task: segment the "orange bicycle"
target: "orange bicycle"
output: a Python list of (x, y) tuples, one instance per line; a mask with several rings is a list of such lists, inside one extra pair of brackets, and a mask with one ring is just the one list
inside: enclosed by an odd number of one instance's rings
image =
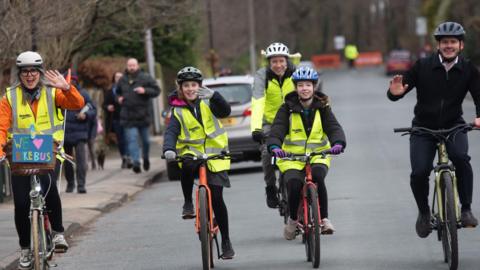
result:
[[(207, 180), (207, 161), (217, 159), (229, 159), (231, 154), (224, 152), (220, 154), (209, 156), (205, 155), (201, 156), (193, 156), (189, 155), (183, 156), (177, 156), (175, 160), (177, 162), (181, 162), (189, 160), (200, 161), (199, 170), (199, 181), (196, 193), (196, 207), (195, 211), (196, 215), (195, 222), (195, 231), (199, 234), (199, 238), (201, 242), (202, 261), (203, 269), (210, 269), (214, 267), (213, 256), (213, 241), (215, 242), (218, 258), (218, 259), (222, 259), (218, 242), (217, 237), (219, 230), (219, 228), (215, 221), (213, 211), (211, 193)], [(162, 158), (166, 158), (163, 155)]]

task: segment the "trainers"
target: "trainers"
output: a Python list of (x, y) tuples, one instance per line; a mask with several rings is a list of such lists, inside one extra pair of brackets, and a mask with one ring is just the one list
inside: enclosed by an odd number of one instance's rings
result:
[(233, 259), (233, 258), (235, 255), (235, 253), (232, 247), (230, 240), (222, 240), (222, 253), (221, 258), (225, 260), (229, 259)]
[(432, 229), (430, 213), (428, 212), (425, 214), (419, 213), (418, 216), (416, 223), (416, 229), (417, 235), (421, 238), (425, 238), (431, 233)]
[(461, 212), (461, 223), (463, 227), (467, 227), (472, 228), (476, 227), (478, 225), (478, 221), (473, 215), (471, 211), (472, 210), (466, 210)]
[(275, 185), (271, 186), (267, 186), (266, 188), (266, 192), (267, 198), (266, 197), (267, 206), (270, 208), (277, 208), (279, 203), (277, 195), (277, 189)]
[(322, 221), (321, 233), (324, 234), (333, 234), (335, 231), (335, 229), (333, 225), (329, 219), (327, 218), (323, 218)]
[(127, 157), (123, 157), (122, 160), (121, 169), (126, 169), (127, 167), (128, 161)]
[(22, 269), (20, 270), (27, 269), (31, 269), (32, 267), (32, 256), (31, 251), (29, 248), (23, 249), (22, 247), (21, 252), (18, 265), (18, 269)]
[(139, 173), (141, 172), (140, 164), (136, 163), (133, 165), (133, 171), (138, 174)]
[(58, 253), (64, 253), (68, 250), (69, 246), (64, 237), (64, 234), (62, 233), (56, 233), (52, 241), (54, 245), (55, 252)]
[(292, 220), (289, 216), (287, 223), (284, 228), (284, 238), (287, 240), (291, 240), (295, 239), (296, 236), (297, 222), (296, 220)]
[(193, 205), (190, 201), (190, 203), (185, 202), (187, 203), (184, 203), (182, 213), (182, 218), (185, 219), (191, 219), (195, 217), (195, 214)]
[(131, 169), (133, 167), (133, 163), (130, 157), (126, 157), (126, 165), (128, 169)]
[(65, 192), (68, 193), (72, 193), (75, 187), (75, 185), (73, 184), (67, 184), (67, 186)]
[(150, 163), (148, 159), (144, 159), (143, 165), (143, 169), (146, 171), (148, 171), (150, 167)]
[(84, 194), (87, 193), (86, 188), (83, 186), (78, 186), (77, 188), (77, 192), (80, 194)]

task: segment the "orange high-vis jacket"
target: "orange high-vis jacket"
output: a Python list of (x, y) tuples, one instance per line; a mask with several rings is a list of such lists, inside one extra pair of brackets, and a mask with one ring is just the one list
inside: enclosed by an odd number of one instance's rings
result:
[[(84, 107), (85, 103), (84, 99), (74, 85), (71, 85), (70, 89), (66, 90), (56, 89), (55, 96), (55, 102), (56, 106), (63, 109), (72, 110), (79, 110)], [(7, 130), (11, 127), (12, 123), (12, 109), (6, 95), (0, 100), (0, 156), (4, 156), (3, 148), (7, 141)], [(33, 103), (31, 105), (32, 111), (36, 117), (38, 104), (38, 100), (34, 99)]]

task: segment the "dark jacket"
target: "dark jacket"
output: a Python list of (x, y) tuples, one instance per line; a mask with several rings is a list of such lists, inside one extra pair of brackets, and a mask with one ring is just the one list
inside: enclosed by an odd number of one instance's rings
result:
[[(116, 101), (121, 95), (124, 99), (121, 105), (120, 118), (120, 124), (126, 127), (147, 126), (151, 123), (151, 112), (152, 108), (151, 99), (159, 95), (160, 89), (155, 80), (148, 74), (140, 70), (133, 74), (125, 73), (118, 82), (117, 97)], [(133, 90), (138, 87), (144, 87), (145, 91), (145, 94), (138, 94)]]
[(85, 101), (85, 106), (89, 107), (85, 113), (87, 118), (83, 120), (77, 119), (77, 114), (82, 110), (67, 110), (66, 119), (65, 136), (64, 140), (66, 144), (75, 145), (79, 141), (87, 141), (89, 137), (89, 129), (91, 121), (96, 121), (96, 108), (91, 99), (87, 91), (83, 89), (77, 88), (83, 97)]
[[(112, 127), (113, 129), (113, 121), (120, 121), (120, 114), (121, 106), (116, 99), (116, 97), (117, 85), (115, 84), (111, 89), (104, 92), (104, 100), (102, 105), (103, 111), (104, 109), (105, 121), (105, 133), (113, 132)], [(109, 104), (114, 106), (114, 111), (109, 113), (108, 108)]]
[(327, 136), (331, 145), (340, 144), (346, 147), (346, 139), (343, 129), (340, 124), (339, 124), (328, 103), (328, 97), (320, 92), (316, 92), (308, 114), (306, 114), (299, 100), (297, 92), (290, 92), (285, 98), (285, 103), (280, 108), (277, 113), (271, 128), (270, 134), (267, 138), (266, 142), (270, 151), (273, 145), (281, 147), (284, 139), (289, 132), (290, 114), (294, 112), (301, 114), (303, 125), (308, 137), (310, 134), (314, 119), (315, 113), (319, 109), (323, 129)]
[[(181, 129), (181, 125), (174, 115), (173, 111), (175, 107), (184, 107), (188, 108), (198, 121), (199, 123), (203, 125), (202, 121), (202, 117), (200, 113), (200, 99), (195, 100), (195, 109), (184, 101), (178, 98), (177, 92), (175, 90), (169, 97), (169, 105), (172, 107), (169, 125), (168, 126), (164, 134), (163, 148), (163, 152), (168, 150), (172, 150), (176, 152), (176, 147), (177, 139), (180, 134)], [(209, 101), (209, 106), (214, 116), (218, 118), (224, 118), (229, 116), (231, 112), (231, 108), (229, 103), (216, 91)]]
[(464, 123), (462, 116), (463, 112), (462, 107), (462, 103), (467, 93), (470, 92), (476, 105), (476, 116), (480, 118), (480, 78), (478, 69), (469, 61), (461, 56), (458, 57), (458, 61), (447, 73), (440, 60), (437, 52), (429, 57), (418, 60), (415, 64), (403, 77), (403, 83), (409, 85), (407, 90), (402, 96), (394, 96), (387, 90), (387, 97), (393, 101), (399, 100), (414, 88), (416, 88), (417, 96), (417, 103), (414, 109), (414, 118), (411, 125), (418, 126), (422, 126), (433, 129), (448, 128), (453, 126), (458, 123)]

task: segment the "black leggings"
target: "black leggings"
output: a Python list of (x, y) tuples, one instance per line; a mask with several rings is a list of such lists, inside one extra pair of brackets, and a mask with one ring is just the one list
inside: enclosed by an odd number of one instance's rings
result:
[[(29, 193), (31, 189), (31, 185), (30, 176), (24, 176), (12, 175), (12, 190), (14, 202), (14, 216), (16, 229), (19, 237), (19, 243), (22, 248), (30, 248), (30, 222), (29, 218), (30, 204), (30, 200)], [(60, 166), (60, 162), (57, 162), (55, 172), (45, 175), (41, 175), (40, 178), (42, 193), (48, 192), (45, 199), (46, 201), (46, 208), (53, 231), (59, 232), (63, 232), (64, 230), (62, 219), (62, 209), (60, 197), (56, 185), (56, 175), (58, 175)]]
[[(223, 199), (223, 186), (209, 185), (211, 193), (212, 203), (212, 207), (214, 212), (215, 218), (221, 232), (222, 241), (229, 240), (229, 236), (228, 213), (227, 208), (225, 203)], [(181, 184), (185, 202), (188, 203), (192, 203), (192, 195), (193, 189), (194, 179), (198, 171), (199, 164), (196, 162), (184, 162), (182, 168)]]
[[(293, 170), (287, 170), (283, 175), (284, 179), (287, 184), (288, 198), (290, 213), (290, 217), (293, 221), (297, 219), (297, 210), (299, 206), (301, 195), (302, 188), (304, 183), (305, 175), (305, 171)], [(312, 177), (317, 186), (319, 198), (321, 218), (328, 218), (328, 203), (327, 190), (325, 184), (325, 178), (328, 172), (328, 167), (322, 164), (313, 164), (312, 167)]]

